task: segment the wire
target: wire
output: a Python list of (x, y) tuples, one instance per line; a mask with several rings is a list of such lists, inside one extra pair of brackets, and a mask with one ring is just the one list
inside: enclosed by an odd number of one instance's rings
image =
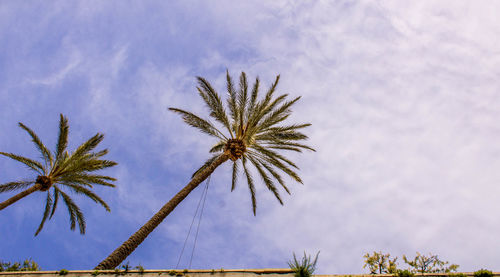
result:
[[(182, 257), (184, 251), (191, 232), (194, 222), (198, 213), (199, 208), (202, 201), (203, 200), (204, 200), (204, 195), (206, 199), (206, 191), (208, 190), (208, 186), (210, 179), (210, 175), (207, 179), (206, 184), (203, 191), (199, 201), (194, 215), (192, 221), (187, 235), (185, 240), (177, 263), (175, 268), (178, 269), (178, 267)], [(191, 259), (192, 261), (193, 252), (191, 255)], [(198, 228), (199, 230), (199, 222), (198, 224)], [(194, 252), (194, 248), (193, 246), (193, 250)], [(190, 264), (191, 266), (191, 262), (190, 260)], [(203, 201), (204, 204), (205, 201)], [(198, 234), (198, 230), (197, 231)]]
[(206, 187), (204, 192), (205, 194), (203, 198), (203, 202), (202, 206), (198, 223), (197, 230), (195, 236), (193, 247), (189, 264), (189, 270), (191, 267), (191, 265), (194, 254), (195, 249), (200, 226), (203, 214), (206, 198), (208, 193), (208, 189), (210, 181), (210, 176), (209, 176), (206, 183)]

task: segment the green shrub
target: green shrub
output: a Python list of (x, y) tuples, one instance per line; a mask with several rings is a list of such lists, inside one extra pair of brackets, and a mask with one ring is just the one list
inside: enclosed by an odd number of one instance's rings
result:
[(400, 277), (414, 277), (415, 275), (416, 274), (407, 269), (404, 270), (397, 270), (396, 274), (395, 275), (395, 276)]
[(317, 259), (318, 261), (319, 251), (316, 255), (314, 261), (311, 260), (311, 256), (306, 255), (304, 251), (304, 255), (301, 261), (297, 260), (295, 253), (293, 253), (293, 261), (289, 261), (288, 264), (291, 270), (293, 270), (295, 274), (294, 276), (297, 277), (310, 277), (316, 269)]
[(22, 264), (19, 262), (12, 263), (10, 262), (4, 262), (0, 261), (0, 272), (7, 271), (7, 272), (20, 271), (40, 271), (41, 269), (37, 263), (30, 259), (26, 259)]
[(467, 275), (463, 273), (449, 273), (448, 276), (451, 277), (467, 277)]
[(172, 270), (171, 271), (170, 270), (168, 274), (171, 276), (172, 276), (176, 275), (176, 271)]
[(96, 276), (100, 274), (99, 270), (96, 270), (91, 273), (93, 274), (91, 275)]
[(134, 269), (137, 269), (141, 275), (145, 273), (144, 272), (145, 270), (143, 266), (139, 264), (139, 265), (134, 267)]
[(493, 275), (492, 271), (485, 269), (481, 269), (479, 270), (474, 272), (474, 277), (492, 277)]
[(60, 275), (67, 275), (69, 271), (65, 269), (61, 269), (58, 273)]

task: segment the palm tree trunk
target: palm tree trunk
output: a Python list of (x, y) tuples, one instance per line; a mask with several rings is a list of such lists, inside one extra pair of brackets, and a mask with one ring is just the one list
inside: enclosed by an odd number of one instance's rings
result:
[(36, 184), (26, 190), (23, 191), (13, 196), (0, 204), (0, 210), (2, 210), (8, 206), (27, 196), (32, 193), (41, 189), (41, 184), (36, 183)]
[(229, 152), (225, 152), (214, 161), (206, 168), (193, 177), (193, 179), (166, 204), (145, 224), (126, 241), (115, 250), (105, 259), (101, 263), (94, 268), (97, 270), (114, 269), (130, 255), (146, 238), (172, 211), (180, 202), (186, 198), (188, 194), (200, 184), (220, 165), (229, 159)]

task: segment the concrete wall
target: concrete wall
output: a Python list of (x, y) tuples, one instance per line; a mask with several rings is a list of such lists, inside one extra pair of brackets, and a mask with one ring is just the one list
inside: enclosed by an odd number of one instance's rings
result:
[[(181, 270), (146, 270), (142, 271), (136, 270), (129, 270), (128, 272), (111, 270), (96, 271), (90, 270), (74, 270), (65, 272), (57, 271), (16, 272), (0, 272), (0, 277), (294, 277), (294, 273), (289, 269), (239, 269), (233, 270), (215, 269), (213, 270), (188, 270), (186, 273)], [(354, 274), (352, 275), (314, 275), (314, 277), (392, 277), (395, 275), (387, 274), (377, 274), (373, 275), (367, 274)], [(449, 277), (453, 275), (447, 274), (425, 273), (427, 274), (417, 274), (416, 277)], [(473, 272), (462, 272), (469, 277), (474, 277)], [(500, 277), (500, 272), (494, 272), (493, 277)]]
[(186, 272), (182, 270), (146, 270), (142, 271), (136, 270), (130, 270), (126, 272), (123, 270), (118, 271), (112, 270), (104, 270), (100, 271), (88, 270), (73, 270), (65, 272), (57, 271), (46, 271), (24, 272), (0, 272), (0, 277), (293, 277), (293, 272), (289, 269), (258, 269), (252, 270), (247, 269), (235, 270), (215, 269), (213, 270), (190, 270)]

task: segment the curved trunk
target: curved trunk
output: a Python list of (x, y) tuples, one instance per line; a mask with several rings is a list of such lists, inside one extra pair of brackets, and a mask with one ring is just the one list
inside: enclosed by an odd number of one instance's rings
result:
[(126, 241), (115, 250), (105, 259), (101, 263), (94, 268), (97, 270), (114, 269), (130, 255), (146, 238), (169, 214), (183, 199), (202, 182), (220, 165), (229, 159), (229, 153), (225, 152), (214, 161), (206, 168), (198, 174), (194, 176), (192, 180), (167, 203), (145, 224)]
[(0, 210), (2, 210), (8, 206), (25, 197), (32, 193), (41, 189), (42, 187), (42, 185), (37, 183), (36, 184), (29, 188), (13, 196), (0, 204)]

